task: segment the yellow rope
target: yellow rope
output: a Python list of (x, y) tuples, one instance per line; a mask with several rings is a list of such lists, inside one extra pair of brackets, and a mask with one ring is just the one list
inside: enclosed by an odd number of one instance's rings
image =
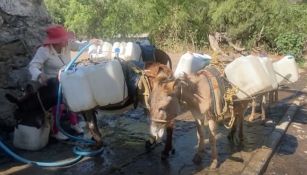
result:
[(140, 96), (141, 95), (144, 99), (145, 106), (149, 109), (149, 103), (148, 101), (151, 90), (149, 80), (145, 73), (145, 71), (141, 69), (130, 63), (128, 63), (128, 65), (134, 72), (140, 76), (140, 78), (137, 86), (138, 86), (139, 91), (138, 96)]

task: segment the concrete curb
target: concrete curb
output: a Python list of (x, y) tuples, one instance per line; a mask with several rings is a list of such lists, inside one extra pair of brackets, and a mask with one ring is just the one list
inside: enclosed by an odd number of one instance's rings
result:
[[(289, 126), (292, 121), (294, 116), (299, 108), (299, 107), (303, 102), (306, 96), (302, 95), (292, 102), (284, 115), (280, 121), (278, 125), (276, 125), (275, 129), (265, 141), (264, 146), (255, 152), (250, 161), (245, 167), (242, 172), (241, 175), (254, 175), (263, 174), (280, 141), (282, 137), (286, 132)], [(307, 91), (307, 88), (304, 88), (303, 91)]]

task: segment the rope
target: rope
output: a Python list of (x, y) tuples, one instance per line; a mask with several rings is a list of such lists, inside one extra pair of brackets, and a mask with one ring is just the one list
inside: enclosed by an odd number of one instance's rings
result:
[(47, 112), (48, 113), (43, 104), (40, 96), (39, 92), (35, 93), (37, 94), (37, 97), (39, 102), (42, 109), (46, 116)]
[(289, 82), (287, 83), (292, 83), (288, 78), (282, 75), (276, 71), (274, 71), (277, 75), (283, 78)]
[(240, 91), (245, 95), (252, 99), (254, 99), (256, 98), (252, 96), (247, 93), (231, 82), (223, 76), (222, 77), (222, 78), (234, 87), (235, 87), (236, 90)]

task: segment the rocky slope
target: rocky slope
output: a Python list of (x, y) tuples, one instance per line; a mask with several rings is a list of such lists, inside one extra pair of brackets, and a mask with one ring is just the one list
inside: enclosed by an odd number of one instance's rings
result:
[(51, 20), (46, 10), (43, 0), (24, 0), (20, 1), (2, 0), (0, 2), (0, 114), (0, 126), (11, 126), (15, 123), (11, 113), (14, 106), (7, 101), (4, 97), (4, 94), (8, 92), (12, 92), (12, 90), (19, 89), (26, 83), (29, 78), (27, 66), (32, 57), (33, 52), (35, 49), (41, 42), (44, 36), (44, 30), (47, 25), (51, 23)]

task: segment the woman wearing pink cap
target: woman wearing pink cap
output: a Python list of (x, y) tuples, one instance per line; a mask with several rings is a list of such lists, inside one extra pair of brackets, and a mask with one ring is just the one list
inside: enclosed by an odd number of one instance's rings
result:
[[(39, 47), (34, 57), (30, 63), (29, 68), (32, 78), (32, 80), (37, 81), (42, 85), (46, 84), (47, 79), (57, 77), (60, 69), (64, 66), (70, 62), (71, 56), (70, 54), (71, 50), (78, 51), (84, 44), (78, 43), (73, 41), (73, 34), (67, 31), (63, 26), (59, 25), (53, 25), (48, 27), (46, 31), (47, 35), (43, 43), (43, 46)], [(69, 112), (69, 117), (72, 130), (73, 128), (77, 133), (82, 133), (83, 129), (78, 125), (77, 115), (75, 113)], [(53, 137), (59, 140), (64, 140), (69, 139), (65, 135), (58, 130), (55, 124), (55, 120), (54, 118), (53, 129)], [(62, 104), (60, 116), (65, 109)], [(89, 42), (95, 43), (99, 41), (98, 40), (94, 39)], [(53, 116), (55, 116), (55, 106), (52, 111), (53, 111)]]

